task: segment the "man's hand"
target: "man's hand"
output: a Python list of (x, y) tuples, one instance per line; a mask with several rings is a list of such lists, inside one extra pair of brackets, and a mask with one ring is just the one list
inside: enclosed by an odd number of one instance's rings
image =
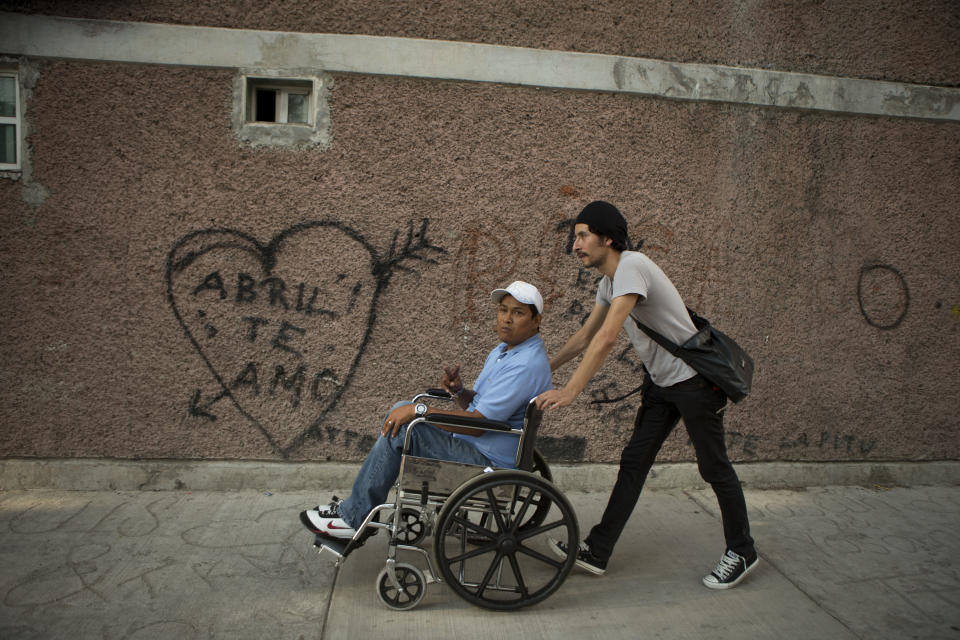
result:
[(451, 369), (452, 368), (444, 366), (444, 375), (441, 382), (442, 388), (452, 395), (455, 395), (463, 389), (463, 385), (460, 376), (460, 365), (457, 365)]
[(536, 397), (536, 404), (539, 409), (548, 409), (552, 410), (557, 408), (569, 406), (575, 399), (577, 395), (568, 391), (565, 387), (561, 389), (552, 389), (544, 392)]
[(414, 405), (405, 405), (396, 408), (391, 411), (383, 425), (381, 432), (382, 436), (397, 436), (402, 425), (411, 422), (416, 416)]

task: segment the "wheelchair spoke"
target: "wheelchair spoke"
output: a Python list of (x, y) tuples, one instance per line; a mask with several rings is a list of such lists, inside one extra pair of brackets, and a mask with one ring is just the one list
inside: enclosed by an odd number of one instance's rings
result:
[(520, 540), (525, 540), (562, 526), (567, 526), (566, 520), (559, 520), (552, 523), (545, 524), (533, 529), (520, 531), (518, 534)]
[(529, 499), (532, 505), (537, 506), (540, 504), (543, 496), (542, 492), (539, 489), (530, 487), (529, 490)]
[(482, 597), (482, 593), (486, 590), (503, 557), (502, 552), (498, 551), (497, 552), (494, 559), (491, 563), (486, 573), (483, 578), (477, 586), (477, 595)]
[(490, 507), (500, 532), (508, 531), (507, 524), (504, 520), (503, 515), (498, 507), (498, 504), (491, 488), (487, 488), (486, 492)]
[(529, 597), (529, 592), (524, 581), (515, 553), (510, 553), (508, 557), (510, 562), (511, 567), (517, 582), (517, 588), (524, 599)]
[(457, 556), (450, 558), (446, 560), (452, 564), (457, 563), (495, 551), (497, 547), (496, 543), (488, 546), (478, 548)]
[(555, 558), (547, 556), (529, 547), (520, 545), (517, 550), (517, 551), (540, 561), (557, 569), (561, 568), (564, 563), (561, 561)]
[(468, 519), (455, 514), (451, 519), (452, 522), (458, 524), (466, 530), (482, 535), (487, 538), (491, 539), (495, 539), (495, 533), (479, 525), (472, 522)]
[[(536, 508), (541, 506), (541, 504), (544, 504), (544, 500), (538, 498), (530, 501), (531, 505)], [(549, 503), (549, 501), (546, 502)]]
[(533, 498), (536, 494), (532, 489), (523, 501), (522, 505), (518, 513), (514, 517), (513, 526), (510, 532), (515, 532), (520, 525), (524, 520), (529, 507), (533, 502)]

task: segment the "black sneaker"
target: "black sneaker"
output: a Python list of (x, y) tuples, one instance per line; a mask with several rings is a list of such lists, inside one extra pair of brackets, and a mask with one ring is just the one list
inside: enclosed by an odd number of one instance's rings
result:
[(713, 571), (702, 579), (704, 585), (712, 589), (728, 589), (733, 587), (743, 580), (746, 576), (759, 562), (759, 557), (755, 551), (751, 557), (744, 557), (728, 549), (722, 557)]
[[(579, 543), (577, 553), (576, 565), (581, 568), (595, 575), (602, 575), (606, 572), (607, 560), (603, 560), (595, 556), (587, 543), (584, 541)], [(568, 547), (566, 543), (552, 538), (548, 538), (548, 545), (555, 554), (563, 558), (568, 557)]]

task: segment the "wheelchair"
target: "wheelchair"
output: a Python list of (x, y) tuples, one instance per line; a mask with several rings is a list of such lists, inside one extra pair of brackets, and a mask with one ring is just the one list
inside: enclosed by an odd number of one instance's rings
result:
[[(383, 528), (389, 535), (385, 566), (375, 580), (375, 590), (382, 603), (393, 610), (409, 610), (421, 603), (428, 583), (446, 583), (459, 597), (481, 608), (505, 611), (520, 609), (543, 601), (559, 588), (575, 564), (579, 538), (578, 524), (571, 504), (554, 486), (548, 464), (534, 446), (543, 414), (531, 399), (526, 408), (523, 429), (519, 436), (515, 469), (493, 468), (408, 455), (411, 432), (423, 423), (492, 431), (516, 431), (507, 423), (468, 417), (436, 415), (415, 419), (408, 425), (400, 471), (394, 487), (395, 502), (375, 506), (350, 540), (338, 540), (317, 534), (314, 544), (319, 553), (334, 554), (338, 566), (370, 537)], [(431, 388), (412, 400), (451, 400), (449, 392)], [(423, 558), (426, 568), (422, 569), (410, 562), (398, 562), (399, 551)], [(566, 544), (567, 557), (547, 548), (548, 536)], [(433, 557), (420, 543), (432, 535)]]

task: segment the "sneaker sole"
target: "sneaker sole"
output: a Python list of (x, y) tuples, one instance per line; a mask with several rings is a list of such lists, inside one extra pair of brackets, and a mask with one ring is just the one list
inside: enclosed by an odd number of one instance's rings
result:
[(747, 576), (759, 563), (759, 555), (754, 562), (746, 568), (743, 574), (734, 581), (729, 583), (716, 583), (707, 581), (706, 576), (703, 580), (703, 584), (710, 589), (720, 590), (724, 590), (732, 588), (736, 586), (746, 578)]
[(604, 575), (606, 570), (597, 567), (590, 564), (577, 559), (575, 563), (578, 567), (592, 574), (597, 576)]
[[(603, 575), (606, 570), (582, 561), (578, 557), (575, 562), (576, 566), (594, 575)], [(550, 539), (549, 546), (555, 555), (564, 559), (568, 557), (568, 554), (562, 551), (557, 545), (557, 541)]]
[(315, 534), (324, 534), (324, 532), (316, 528), (309, 519), (307, 515), (306, 511), (302, 511), (299, 515), (302, 523), (307, 530)]

